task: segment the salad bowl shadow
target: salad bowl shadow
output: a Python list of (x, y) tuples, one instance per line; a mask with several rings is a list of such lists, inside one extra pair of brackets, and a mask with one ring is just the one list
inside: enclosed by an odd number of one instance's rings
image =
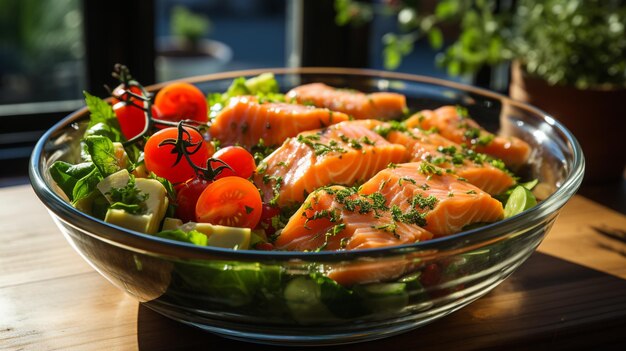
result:
[[(382, 338), (411, 330), (446, 316), (486, 294), (511, 274), (532, 254), (551, 228), (560, 210), (580, 186), (584, 171), (584, 159), (580, 146), (570, 132), (557, 121), (536, 108), (488, 91), (438, 79), (398, 73), (334, 68), (301, 68), (297, 69), (270, 69), (222, 73), (186, 79), (206, 93), (225, 91), (234, 78), (254, 76), (264, 72), (273, 72), (283, 91), (301, 84), (317, 82), (369, 92), (390, 91), (405, 94), (409, 108), (413, 111), (453, 104), (464, 106), (475, 119), (489, 130), (518, 137), (528, 142), (534, 148), (530, 161), (519, 173), (525, 179), (538, 179), (534, 193), (541, 201), (534, 207), (510, 218), (457, 234), (404, 246), (337, 252), (301, 252), (236, 250), (199, 246), (144, 234), (106, 223), (72, 207), (51, 178), (48, 167), (57, 160), (76, 161), (79, 157), (79, 143), (88, 112), (85, 108), (70, 115), (51, 128), (39, 141), (32, 155), (29, 167), (32, 186), (71, 246), (101, 275), (151, 309), (170, 318), (226, 337), (259, 343), (293, 345), (324, 345), (359, 342)], [(326, 276), (329, 271), (374, 269), (403, 267), (402, 273), (380, 282), (342, 286)], [(148, 90), (155, 91), (164, 85), (154, 85)]]

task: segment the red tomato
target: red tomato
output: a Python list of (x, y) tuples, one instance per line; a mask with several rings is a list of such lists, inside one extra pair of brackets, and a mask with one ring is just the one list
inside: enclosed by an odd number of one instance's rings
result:
[[(129, 97), (124, 85), (121, 84), (115, 88), (112, 94), (113, 109), (118, 120), (122, 133), (127, 139), (131, 139), (136, 136), (144, 130), (146, 122), (146, 118), (142, 109), (136, 106), (144, 107), (144, 102), (141, 100), (133, 97)], [(138, 95), (143, 94), (140, 88), (136, 86), (131, 86), (129, 90)], [(158, 113), (153, 107), (153, 115)], [(119, 100), (116, 96), (121, 98)]]
[(208, 122), (207, 105), (205, 96), (198, 88), (191, 84), (182, 82), (168, 84), (156, 94), (154, 103), (161, 113), (161, 118), (170, 121), (179, 121), (185, 119), (189, 119), (204, 123)]
[(196, 215), (195, 210), (198, 199), (204, 190), (211, 182), (201, 178), (196, 177), (184, 183), (176, 189), (177, 197), (176, 217), (182, 220), (183, 222), (196, 221)]
[[(129, 90), (133, 93), (137, 95), (142, 95), (142, 90), (137, 86), (132, 85), (128, 89), (124, 84), (120, 84), (113, 90), (112, 94), (113, 98), (112, 100), (113, 106), (121, 101), (126, 101), (129, 97), (126, 91)], [(134, 97), (130, 97), (130, 101), (136, 103), (140, 106), (142, 106), (142, 101)], [(120, 96), (120, 99), (116, 98)]]
[(259, 228), (264, 230), (267, 236), (273, 235), (276, 231), (272, 223), (272, 218), (280, 215), (280, 210), (276, 207), (265, 204), (263, 204), (261, 217), (258, 226)]
[(223, 178), (229, 176), (238, 176), (246, 179), (251, 177), (256, 168), (254, 157), (249, 152), (243, 148), (238, 146), (231, 146), (220, 149), (212, 156), (223, 161), (232, 168), (232, 172), (230, 169), (223, 169), (216, 178), (217, 179)]
[(113, 106), (113, 108), (118, 120), (122, 134), (129, 140), (136, 136), (144, 130), (146, 123), (146, 118), (143, 110), (131, 104), (127, 104), (126, 102), (119, 102)]
[(238, 177), (227, 177), (215, 181), (208, 186), (200, 196), (196, 205), (196, 217), (199, 222), (207, 222), (213, 224), (238, 227), (255, 228), (259, 221), (262, 211), (262, 201), (258, 189), (248, 180)]
[[(174, 150), (174, 145), (169, 144), (163, 145), (159, 145), (165, 140), (176, 140), (178, 136), (178, 130), (175, 126), (161, 130), (152, 135), (148, 140), (144, 148), (144, 155), (145, 165), (148, 171), (154, 172), (158, 176), (168, 179), (171, 183), (177, 183), (182, 182), (194, 177), (196, 173), (184, 156), (176, 164), (177, 154)], [(185, 148), (189, 153), (194, 152), (190, 157), (191, 161), (196, 165), (201, 167), (205, 166), (210, 154), (209, 148), (202, 136), (197, 130), (187, 127), (183, 127), (189, 134), (183, 134), (183, 140), (194, 145)], [(198, 142), (200, 146), (196, 152), (193, 151), (197, 148)]]

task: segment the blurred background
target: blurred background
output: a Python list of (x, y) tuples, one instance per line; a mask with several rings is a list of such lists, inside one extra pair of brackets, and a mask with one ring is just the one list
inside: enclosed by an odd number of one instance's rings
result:
[[(583, 192), (592, 197), (606, 196), (606, 184), (610, 184), (618, 195), (626, 192), (624, 182), (626, 111), (622, 102), (626, 100), (626, 2), (621, 0), (291, 0), (115, 0), (105, 1), (67, 0), (1, 0), (0, 5), (0, 174), (0, 186), (27, 183), (27, 159), (34, 144), (44, 131), (72, 111), (82, 106), (82, 90), (105, 98), (104, 84), (115, 85), (110, 73), (114, 63), (123, 63), (130, 67), (135, 77), (145, 85), (192, 75), (252, 68), (296, 66), (331, 66), (385, 69), (444, 78), (491, 89), (534, 104), (559, 118), (579, 137), (588, 160), (588, 170)], [(615, 206), (625, 208), (624, 196), (616, 196)]]

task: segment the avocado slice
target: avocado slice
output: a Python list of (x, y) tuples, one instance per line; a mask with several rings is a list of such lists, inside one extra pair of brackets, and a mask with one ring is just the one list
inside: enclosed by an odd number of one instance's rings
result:
[(193, 230), (203, 233), (207, 236), (207, 246), (211, 246), (236, 249), (249, 249), (251, 241), (251, 230), (248, 228), (228, 227), (228, 226), (215, 225), (208, 223), (202, 223), (190, 222), (176, 226), (178, 220), (167, 218), (164, 223), (163, 230), (181, 229), (186, 232)]
[[(135, 181), (135, 187), (142, 193), (146, 194), (145, 205), (146, 209), (144, 214), (135, 214), (129, 213), (121, 209), (108, 209), (105, 218), (105, 222), (121, 226), (133, 230), (154, 235), (159, 230), (159, 225), (165, 214), (169, 202), (167, 196), (167, 192), (164, 186), (158, 181), (153, 179), (137, 178)], [(97, 187), (110, 202), (112, 201), (108, 194), (112, 188), (122, 188), (126, 186), (130, 180), (130, 175), (125, 168), (107, 177), (100, 182)]]

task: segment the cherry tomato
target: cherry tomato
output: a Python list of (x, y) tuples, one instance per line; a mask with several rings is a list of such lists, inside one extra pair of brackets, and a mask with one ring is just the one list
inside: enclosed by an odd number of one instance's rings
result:
[(231, 146), (220, 149), (212, 156), (223, 161), (233, 169), (223, 169), (216, 178), (217, 179), (223, 178), (229, 176), (238, 176), (246, 179), (251, 177), (256, 168), (256, 164), (253, 156), (248, 151), (241, 147), (237, 146)]
[[(143, 110), (131, 104), (124, 102), (119, 102), (113, 106), (113, 108), (120, 126), (122, 133), (128, 140), (136, 136), (144, 130), (146, 122), (146, 118)], [(155, 116), (158, 112), (153, 109), (153, 116)]]
[[(182, 182), (194, 177), (195, 171), (184, 156), (176, 164), (177, 154), (174, 150), (174, 145), (169, 144), (163, 145), (159, 145), (165, 140), (176, 140), (178, 136), (178, 129), (175, 127), (170, 127), (161, 130), (152, 135), (148, 140), (144, 148), (144, 155), (145, 165), (148, 171), (154, 172), (158, 176), (168, 179), (171, 183), (177, 183)], [(183, 134), (183, 140), (194, 145), (185, 148), (190, 154), (191, 161), (197, 166), (204, 167), (210, 154), (209, 147), (199, 132), (193, 128), (183, 127), (189, 134)], [(197, 147), (196, 144), (201, 146), (194, 152)]]
[(262, 211), (262, 201), (258, 189), (248, 180), (238, 177), (227, 177), (215, 181), (208, 186), (201, 194), (196, 205), (196, 217), (199, 222), (207, 222), (213, 224), (238, 227), (255, 228), (259, 221)]
[[(132, 97), (129, 98), (127, 91), (128, 90), (137, 95), (142, 95), (142, 90), (137, 86), (131, 85), (129, 89), (126, 85), (120, 84), (113, 90), (112, 95), (113, 96), (112, 100), (113, 106), (121, 101), (127, 101), (128, 99), (134, 103), (136, 103), (140, 106), (142, 105), (142, 101), (136, 98)], [(120, 99), (116, 98), (120, 96)]]
[(263, 204), (261, 217), (259, 223), (257, 227), (264, 230), (267, 236), (273, 235), (276, 231), (272, 223), (272, 218), (280, 215), (280, 210), (276, 207), (265, 204)]
[[(143, 110), (137, 106), (143, 107), (143, 101), (133, 97), (128, 97), (127, 88), (121, 84), (115, 88), (112, 94), (113, 109), (117, 118), (123, 135), (128, 139), (130, 139), (136, 136), (143, 131), (145, 127), (146, 119)], [(141, 96), (142, 92), (140, 88), (136, 86), (131, 86), (128, 90)], [(153, 108), (153, 116), (156, 112)]]
[(183, 82), (178, 82), (167, 85), (159, 91), (156, 95), (154, 103), (161, 113), (161, 118), (167, 120), (176, 122), (185, 119), (189, 119), (205, 123), (208, 121), (207, 106), (206, 99), (204, 95), (198, 88), (191, 84)]
[(195, 177), (176, 188), (177, 199), (176, 197), (177, 204), (175, 216), (185, 222), (196, 221), (196, 204), (201, 194), (204, 190), (211, 182), (201, 178)]

